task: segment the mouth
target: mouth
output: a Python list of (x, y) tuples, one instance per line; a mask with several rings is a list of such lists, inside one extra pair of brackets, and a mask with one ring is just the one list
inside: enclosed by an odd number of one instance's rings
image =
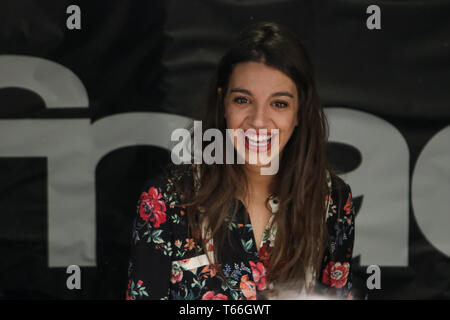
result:
[(270, 150), (272, 144), (271, 143), (273, 136), (271, 135), (263, 134), (265, 135), (255, 134), (246, 134), (245, 137), (245, 143), (246, 149), (247, 149), (253, 152), (262, 152)]

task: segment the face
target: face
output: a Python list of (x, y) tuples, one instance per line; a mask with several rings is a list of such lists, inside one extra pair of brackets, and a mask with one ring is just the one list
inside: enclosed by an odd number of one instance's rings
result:
[[(225, 106), (225, 117), (228, 129), (241, 129), (246, 132), (245, 136), (241, 141), (245, 139), (245, 163), (258, 166), (263, 165), (258, 156), (261, 152), (265, 152), (272, 158), (282, 151), (292, 134), (298, 122), (297, 118), (298, 108), (298, 97), (296, 85), (287, 75), (277, 69), (258, 62), (245, 62), (236, 65), (230, 77), (228, 88), (224, 98)], [(258, 159), (256, 163), (249, 161), (250, 157)], [(276, 148), (275, 138), (278, 142), (278, 148)], [(234, 141), (236, 149), (237, 137)]]

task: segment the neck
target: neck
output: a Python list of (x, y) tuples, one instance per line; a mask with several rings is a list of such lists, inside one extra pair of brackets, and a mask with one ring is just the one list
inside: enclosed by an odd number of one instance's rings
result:
[(248, 197), (248, 202), (253, 202), (254, 200), (265, 199), (269, 196), (270, 192), (270, 185), (274, 177), (273, 175), (262, 175), (260, 171), (260, 167), (256, 166), (249, 165), (245, 165), (244, 169), (248, 183), (249, 192)]

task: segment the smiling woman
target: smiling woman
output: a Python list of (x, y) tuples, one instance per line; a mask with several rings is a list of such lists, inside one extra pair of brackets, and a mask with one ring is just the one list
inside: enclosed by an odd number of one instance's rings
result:
[[(328, 132), (326, 118), (319, 103), (311, 64), (305, 50), (295, 35), (285, 28), (274, 23), (262, 22), (251, 26), (242, 31), (237, 40), (220, 61), (209, 92), (204, 121), (205, 129), (218, 129), (225, 137), (230, 129), (242, 133), (245, 147), (239, 148), (238, 136), (232, 135), (229, 140), (243, 161), (174, 166), (158, 179), (148, 181), (142, 193), (134, 226), (127, 298), (174, 299), (264, 299), (317, 297), (317, 295), (351, 298), (351, 263), (354, 238), (354, 211), (350, 187), (333, 172), (326, 158), (326, 147)], [(271, 164), (249, 161), (262, 152), (269, 152), (271, 161), (279, 161), (279, 170), (272, 175), (261, 175), (261, 168)]]

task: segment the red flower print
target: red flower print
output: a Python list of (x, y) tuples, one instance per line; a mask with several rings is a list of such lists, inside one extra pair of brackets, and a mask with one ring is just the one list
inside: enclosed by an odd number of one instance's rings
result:
[(216, 275), (217, 271), (214, 265), (207, 265), (202, 269), (200, 273), (206, 278), (209, 277), (214, 277)]
[(259, 257), (262, 261), (266, 269), (267, 268), (268, 268), (270, 260), (269, 251), (269, 241), (266, 241), (260, 248), (258, 253)]
[(228, 297), (224, 295), (219, 293), (220, 294), (215, 294), (215, 292), (213, 291), (208, 291), (202, 296), (202, 300), (228, 300)]
[(350, 201), (352, 197), (351, 193), (349, 193), (347, 201), (344, 207), (345, 213), (346, 214), (350, 214), (351, 208), (351, 201)]
[(165, 201), (161, 200), (162, 196), (155, 187), (150, 187), (148, 191), (141, 194), (139, 212), (140, 216), (144, 221), (148, 221), (152, 222), (155, 228), (159, 228), (162, 223), (166, 222), (166, 213), (165, 215), (166, 208)]
[(185, 250), (189, 251), (195, 248), (195, 242), (193, 238), (186, 238), (186, 244), (184, 246)]
[(252, 269), (253, 278), (256, 284), (258, 290), (262, 290), (266, 289), (266, 270), (264, 264), (261, 262), (257, 262), (256, 264), (252, 261), (250, 261), (251, 271)]
[(129, 293), (131, 289), (131, 284), (132, 280), (131, 279), (128, 281), (128, 285), (126, 293), (126, 300), (136, 300), (131, 296), (129, 294)]
[(256, 300), (256, 293), (255, 282), (248, 280), (248, 275), (244, 275), (241, 277), (240, 288), (244, 295), (248, 300)]
[(322, 282), (333, 287), (340, 288), (344, 286), (347, 282), (349, 271), (350, 266), (348, 262), (343, 263), (339, 262), (334, 263), (330, 261), (326, 268), (324, 269), (322, 277)]
[(137, 283), (137, 286), (140, 287), (143, 283), (142, 279), (141, 281), (140, 279)]
[(170, 279), (170, 281), (174, 284), (181, 281), (183, 277), (183, 272), (181, 268), (174, 268), (172, 271)]

